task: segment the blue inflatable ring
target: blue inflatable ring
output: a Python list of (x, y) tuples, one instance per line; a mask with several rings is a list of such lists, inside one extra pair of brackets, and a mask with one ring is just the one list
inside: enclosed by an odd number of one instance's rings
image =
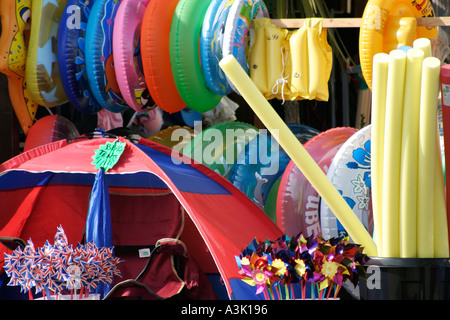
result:
[(113, 48), (112, 44), (113, 34), (114, 19), (120, 4), (118, 0), (96, 0), (93, 6), (88, 20), (86, 32), (85, 43), (86, 68), (89, 84), (95, 98), (104, 108), (117, 113), (127, 110), (128, 106), (124, 101), (120, 93), (116, 78), (113, 61)]
[(219, 66), (219, 61), (223, 58), (222, 50), (225, 26), (230, 9), (233, 2), (228, 0), (213, 0), (210, 4), (204, 18), (201, 32), (200, 45), (200, 51), (201, 65), (206, 84), (210, 90), (219, 95), (227, 95), (232, 90), (223, 71)]
[(93, 0), (79, 1), (81, 0), (69, 0), (66, 5), (62, 15), (58, 35), (58, 61), (62, 84), (68, 99), (73, 106), (84, 114), (93, 114), (101, 110), (102, 106), (96, 101), (90, 88), (86, 71), (85, 58), (85, 40), (86, 28), (90, 12), (94, 2)]

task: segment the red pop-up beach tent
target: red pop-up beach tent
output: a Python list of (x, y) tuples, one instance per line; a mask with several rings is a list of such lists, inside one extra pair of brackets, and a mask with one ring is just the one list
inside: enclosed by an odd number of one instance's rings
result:
[[(241, 282), (235, 258), (254, 238), (274, 240), (282, 235), (281, 231), (263, 211), (227, 180), (207, 167), (181, 155), (181, 164), (173, 160), (171, 149), (144, 139), (136, 143), (123, 139), (126, 143), (125, 148), (118, 161), (104, 176), (109, 192), (113, 239), (113, 246), (142, 246), (156, 243), (160, 238), (174, 235), (184, 242), (190, 255), (205, 274), (216, 273), (221, 275), (229, 299), (251, 299), (255, 297), (255, 289)], [(23, 153), (0, 165), (0, 237), (16, 237), (26, 240), (31, 239), (36, 246), (42, 246), (46, 240), (52, 240), (58, 226), (62, 226), (70, 243), (76, 244), (83, 239), (91, 193), (98, 169), (92, 164), (96, 149), (115, 138), (97, 137), (93, 138), (81, 137), (70, 141), (62, 140), (40, 146)], [(10, 249), (0, 245), (0, 268), (4, 262), (4, 253)], [(183, 216), (174, 218), (168, 212), (180, 212)]]

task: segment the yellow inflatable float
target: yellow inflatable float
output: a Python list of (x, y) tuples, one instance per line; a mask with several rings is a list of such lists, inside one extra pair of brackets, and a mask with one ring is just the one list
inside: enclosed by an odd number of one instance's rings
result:
[(62, 0), (44, 1), (46, 0), (33, 0), (31, 14), (31, 28), (26, 61), (25, 76), (27, 87), (33, 98), (38, 104), (47, 107), (54, 107), (69, 102), (61, 81), (57, 59), (57, 40), (59, 24), (66, 1)]
[(2, 25), (2, 29), (0, 37), (0, 72), (6, 75), (8, 80), (8, 87), (10, 98), (12, 104), (16, 115), (25, 134), (27, 134), (34, 121), (36, 112), (38, 105), (32, 98), (25, 84), (25, 68), (27, 53), (27, 41), (29, 38), (29, 28), (31, 13), (31, 0), (12, 0), (10, 1), (0, 1), (0, 14)]
[(436, 27), (422, 26), (417, 26), (416, 18), (425, 17), (434, 17), (434, 10), (430, 0), (369, 0), (365, 8), (362, 18), (360, 30), (359, 49), (360, 62), (363, 75), (366, 82), (370, 89), (372, 88), (372, 72), (373, 56), (378, 53), (382, 52), (387, 53), (401, 46), (412, 46), (415, 39), (422, 38), (437, 38), (437, 31)]

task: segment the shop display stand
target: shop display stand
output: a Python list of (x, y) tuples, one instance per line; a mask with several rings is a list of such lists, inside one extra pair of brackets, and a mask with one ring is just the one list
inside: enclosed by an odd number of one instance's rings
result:
[[(370, 261), (366, 264), (367, 270), (367, 280), (363, 279), (359, 281), (359, 290), (357, 290), (357, 296), (362, 300), (450, 300), (450, 258), (391, 258), (371, 257)], [(322, 23), (324, 28), (360, 28), (362, 19), (360, 18), (324, 18)], [(417, 18), (417, 26), (439, 26), (443, 27), (450, 26), (450, 17), (447, 16), (443, 17), (437, 17)], [(271, 19), (272, 24), (281, 28), (293, 29), (302, 27), (305, 19)]]

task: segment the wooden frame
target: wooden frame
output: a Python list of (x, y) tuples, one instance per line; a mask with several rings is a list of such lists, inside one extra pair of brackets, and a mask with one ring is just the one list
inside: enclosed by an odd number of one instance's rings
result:
[[(322, 18), (322, 26), (325, 28), (358, 28), (361, 26), (361, 22), (362, 18)], [(450, 26), (450, 16), (443, 17), (438, 17), (416, 18), (418, 26)], [(304, 19), (271, 19), (271, 22), (276, 26), (282, 28), (300, 28), (304, 24)]]

